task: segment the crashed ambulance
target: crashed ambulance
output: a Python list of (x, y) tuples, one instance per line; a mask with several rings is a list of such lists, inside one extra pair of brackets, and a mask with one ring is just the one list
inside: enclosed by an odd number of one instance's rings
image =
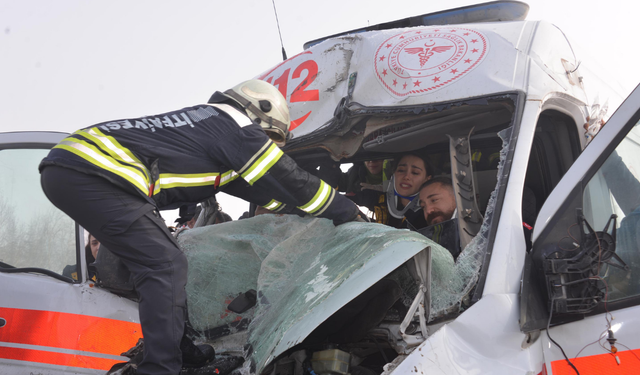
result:
[[(388, 229), (375, 224), (349, 223), (334, 229), (322, 220), (261, 217), (186, 231), (181, 240), (190, 259), (189, 300), (191, 325), (220, 352), (241, 355), (246, 359), (235, 371), (239, 374), (572, 374), (640, 374), (640, 136), (640, 88), (622, 103), (575, 55), (571, 43), (555, 25), (525, 20), (527, 5), (505, 0), (378, 25), (307, 43), (306, 49), (257, 77), (277, 86), (290, 102), (292, 138), (284, 150), (305, 167), (393, 158), (411, 150), (427, 153), (438, 174), (452, 176), (457, 202), (456, 227), (462, 252), (455, 261), (434, 242), (407, 231)], [(64, 133), (0, 133), (0, 164), (4, 170), (0, 190), (0, 223), (5, 233), (0, 240), (0, 374), (98, 374), (127, 359), (121, 355), (141, 338), (136, 301), (117, 295), (89, 277), (82, 230), (48, 203), (39, 188), (38, 163)], [(202, 281), (215, 267), (197, 258), (208, 237), (230, 244), (253, 226), (264, 228), (270, 221), (274, 230), (243, 242), (257, 254), (256, 281), (223, 285), (241, 292), (256, 284), (258, 303), (248, 311), (234, 315), (213, 288), (202, 294)], [(374, 312), (376, 303), (365, 304), (365, 311), (385, 316), (357, 342), (341, 343), (315, 339), (325, 325), (387, 279), (405, 271), (409, 276), (406, 307)], [(312, 252), (305, 241), (328, 234), (354, 237), (341, 243), (328, 239)], [(61, 274), (66, 265), (74, 265), (76, 280)], [(219, 305), (204, 303), (203, 294), (212, 295)], [(237, 269), (255, 264), (238, 257)], [(215, 324), (197, 319), (215, 314)], [(280, 230), (286, 235), (266, 242)]]

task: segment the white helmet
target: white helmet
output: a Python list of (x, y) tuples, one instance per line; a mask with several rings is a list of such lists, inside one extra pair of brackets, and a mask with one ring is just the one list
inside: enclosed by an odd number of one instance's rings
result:
[(279, 146), (284, 146), (289, 136), (289, 131), (290, 123), (289, 112), (286, 100), (277, 88), (267, 82), (259, 80), (250, 80), (241, 83), (224, 92), (225, 95), (239, 103), (247, 112), (248, 116), (262, 127), (269, 137)]

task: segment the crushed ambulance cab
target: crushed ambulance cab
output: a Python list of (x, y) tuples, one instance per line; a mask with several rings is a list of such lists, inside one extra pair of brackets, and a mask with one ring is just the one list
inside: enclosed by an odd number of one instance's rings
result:
[[(458, 214), (452, 226), (462, 250), (455, 261), (434, 242), (413, 232), (381, 228), (376, 224), (348, 223), (347, 229), (323, 226), (323, 220), (261, 217), (186, 231), (180, 240), (190, 260), (189, 298), (191, 323), (200, 338), (213, 344), (218, 352), (241, 354), (246, 361), (235, 370), (237, 374), (556, 374), (635, 374), (640, 367), (640, 129), (640, 88), (623, 102), (576, 56), (569, 40), (555, 25), (525, 20), (528, 5), (513, 1), (499, 1), (391, 22), (312, 41), (299, 53), (257, 77), (277, 86), (289, 101), (293, 137), (283, 150), (310, 171), (326, 165), (396, 158), (404, 153), (418, 151), (429, 156), (436, 174), (452, 177)], [(64, 135), (60, 133), (0, 133), (0, 164), (4, 171), (0, 186), (0, 222), (6, 234), (0, 240), (0, 373), (87, 374), (105, 373), (141, 338), (136, 301), (115, 294), (90, 278), (82, 230), (52, 206), (40, 190), (37, 164)], [(236, 314), (227, 308), (234, 298), (255, 289), (254, 306)], [(389, 298), (388, 279), (401, 286), (401, 297)], [(327, 330), (340, 322), (340, 332), (362, 331), (346, 339)], [(233, 241), (257, 228), (271, 228), (267, 234)], [(231, 256), (218, 253), (213, 242), (231, 245)], [(237, 275), (216, 273), (231, 269), (246, 271)], [(203, 286), (213, 276), (226, 282)], [(76, 279), (61, 273), (70, 264)], [(317, 247), (307, 247), (308, 238), (316, 238)], [(208, 258), (227, 264), (219, 269)], [(396, 299), (404, 303), (376, 303)]]

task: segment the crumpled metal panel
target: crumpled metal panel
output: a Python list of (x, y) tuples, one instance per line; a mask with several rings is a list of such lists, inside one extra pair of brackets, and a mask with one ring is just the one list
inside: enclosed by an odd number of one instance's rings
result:
[(433, 268), (432, 285), (434, 292), (444, 293), (452, 273), (453, 260), (448, 251), (416, 232), (401, 230), (378, 224), (354, 222), (335, 227), (329, 219), (301, 218), (294, 215), (262, 215), (254, 218), (189, 230), (178, 238), (189, 260), (189, 282), (187, 286), (190, 319), (195, 328), (201, 331), (229, 321), (237, 320), (238, 316), (225, 316), (226, 300), (250, 289), (258, 290), (258, 303), (254, 310), (244, 313), (243, 317), (251, 317), (248, 343), (252, 346), (247, 355), (256, 366), (257, 373), (274, 358), (301, 341), (319, 325), (344, 305), (427, 247), (431, 247)]
[(485, 374), (508, 375), (518, 374), (523, 375), (534, 375), (540, 373), (543, 365), (542, 349), (539, 341), (530, 347), (523, 348), (526, 337), (518, 328), (519, 307), (517, 295), (487, 295), (452, 322), (443, 326), (405, 358), (401, 358), (384, 372), (383, 375), (413, 373), (435, 375), (463, 374), (468, 375)]
[(514, 22), (457, 25), (462, 27), (429, 26), (370, 32), (329, 39), (285, 61), (256, 77), (276, 85), (288, 100), (292, 122), (291, 128), (294, 138), (299, 138), (321, 130), (331, 124), (336, 110), (343, 98), (349, 97), (348, 101), (367, 106), (401, 106), (442, 102), (516, 90), (524, 90), (527, 82), (517, 79), (514, 71), (524, 69), (522, 52), (517, 48), (524, 31), (532, 32), (526, 21)]

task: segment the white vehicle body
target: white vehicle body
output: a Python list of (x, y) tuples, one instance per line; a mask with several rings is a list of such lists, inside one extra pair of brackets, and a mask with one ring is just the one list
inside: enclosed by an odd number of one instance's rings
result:
[[(417, 27), (365, 32), (325, 39), (257, 77), (276, 85), (289, 100), (293, 138), (285, 150), (300, 163), (322, 157), (351, 162), (378, 156), (385, 158), (414, 149), (449, 145), (445, 134), (463, 138), (472, 131), (499, 139), (492, 125), (501, 123), (500, 166), (491, 169), (498, 183), (485, 194), (482, 181), (473, 181), (484, 201), (496, 187), (492, 200), (482, 208), (486, 221), (480, 233), (485, 241), (469, 245), (462, 251), (479, 248), (481, 257), (472, 290), (456, 311), (426, 316), (428, 329), (400, 346), (406, 349), (384, 368), (386, 374), (570, 374), (574, 371), (550, 337), (558, 343), (581, 374), (640, 374), (640, 295), (622, 283), (640, 284), (640, 265), (632, 261), (626, 281), (610, 282), (614, 299), (598, 299), (591, 310), (549, 316), (549, 298), (542, 265), (547, 245), (562, 242), (576, 222), (576, 208), (583, 209), (587, 222), (599, 232), (614, 212), (621, 220), (637, 207), (626, 208), (617, 200), (600, 168), (615, 149), (637, 180), (640, 138), (640, 89), (636, 89), (612, 116), (620, 101), (574, 54), (570, 43), (559, 29), (545, 22), (518, 20)], [(82, 235), (78, 232), (65, 246), (69, 259), (21, 261), (23, 271), (10, 269), (8, 239), (0, 244), (0, 373), (81, 374), (102, 373), (118, 361), (127, 360), (119, 355), (141, 338), (136, 303), (96, 287), (88, 276)], [(389, 272), (394, 254), (388, 254), (359, 271), (318, 308), (303, 316), (285, 333), (256, 372), (263, 373), (330, 315)], [(1, 153), (49, 148), (63, 138), (63, 134), (0, 133), (0, 164), (7, 161)], [(522, 202), (528, 188), (537, 194), (539, 208), (529, 249), (523, 230)], [(16, 200), (31, 194), (13, 180), (0, 183), (0, 194)], [(76, 283), (56, 274), (58, 268), (76, 262), (80, 278)], [(49, 202), (42, 196), (25, 207), (33, 211)], [(606, 339), (608, 331), (614, 333), (617, 354)], [(55, 246), (45, 237), (35, 242), (44, 247)], [(577, 229), (569, 234), (577, 245), (581, 245)], [(593, 125), (587, 137), (582, 124), (586, 123)], [(601, 278), (609, 280), (609, 271), (602, 271)], [(600, 131), (598, 119), (608, 120)], [(472, 132), (468, 139), (472, 146), (476, 138)], [(611, 110), (599, 113), (606, 102)], [(28, 185), (38, 184), (36, 177)]]
[[(0, 315), (2, 326), (0, 330), (0, 372), (8, 374), (40, 373), (45, 374), (84, 373), (103, 373), (116, 363), (126, 361), (120, 354), (128, 350), (142, 336), (136, 303), (95, 287), (94, 281), (88, 278), (84, 247), (85, 241), (82, 231), (76, 230), (73, 222), (49, 203), (39, 187), (38, 162), (67, 134), (49, 132), (1, 133), (0, 138), (3, 169), (6, 173), (2, 182), (2, 215), (7, 231), (1, 240), (3, 269), (0, 273)], [(69, 264), (77, 265), (78, 283), (62, 276), (62, 269)], [(8, 264), (22, 268), (17, 272), (13, 273)]]

